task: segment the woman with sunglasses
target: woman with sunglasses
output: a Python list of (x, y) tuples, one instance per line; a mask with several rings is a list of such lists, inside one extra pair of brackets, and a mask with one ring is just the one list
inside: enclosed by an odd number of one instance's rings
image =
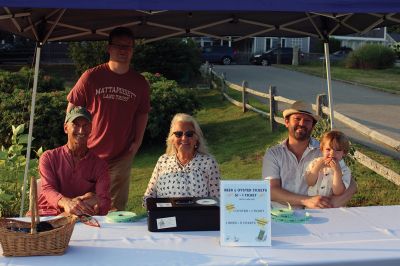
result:
[(219, 197), (219, 186), (220, 174), (218, 165), (214, 158), (208, 153), (203, 134), (197, 122), (192, 116), (182, 113), (177, 113), (171, 121), (170, 131), (166, 140), (167, 147), (165, 154), (160, 157), (155, 167), (144, 196), (144, 204), (146, 198), (151, 197), (165, 198), (170, 197)]

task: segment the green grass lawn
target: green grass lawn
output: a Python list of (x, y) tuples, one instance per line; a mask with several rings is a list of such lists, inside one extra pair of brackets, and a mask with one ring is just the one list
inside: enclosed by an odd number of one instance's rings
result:
[[(252, 112), (242, 113), (240, 108), (232, 105), (226, 101), (222, 101), (219, 93), (215, 90), (203, 90), (199, 94), (203, 107), (196, 115), (207, 140), (211, 152), (216, 158), (220, 166), (221, 174), (223, 179), (261, 179), (262, 159), (266, 149), (286, 137), (286, 130), (282, 125), (277, 133), (272, 134), (269, 127), (269, 122), (261, 116)], [(389, 205), (400, 204), (400, 188), (368, 169), (357, 163), (351, 168), (358, 184), (358, 192), (348, 206)], [(141, 200), (154, 167), (159, 156), (163, 154), (165, 150), (164, 144), (143, 147), (135, 159), (133, 167), (133, 176), (130, 189), (130, 197), (128, 205), (128, 209), (141, 215), (145, 212), (141, 205)], [(391, 165), (393, 170), (400, 169), (400, 162), (376, 154), (380, 162), (387, 165)]]
[[(352, 69), (346, 68), (340, 64), (333, 64), (331, 67), (331, 75), (333, 79), (344, 80), (356, 83), (374, 87), (374, 88), (392, 93), (400, 94), (400, 68), (396, 67), (388, 69), (383, 69), (379, 70), (375, 69), (368, 70), (356, 69)], [(279, 67), (290, 69), (306, 73), (323, 77), (326, 77), (326, 71), (321, 61), (317, 63), (313, 63), (302, 65), (297, 66), (287, 65), (280, 65)]]

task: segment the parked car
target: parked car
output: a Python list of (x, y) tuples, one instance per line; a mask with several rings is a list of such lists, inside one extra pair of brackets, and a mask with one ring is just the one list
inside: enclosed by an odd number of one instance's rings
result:
[(219, 63), (225, 65), (229, 65), (236, 60), (237, 52), (234, 48), (226, 46), (209, 46), (207, 47), (203, 47), (201, 52), (202, 56), (202, 60), (203, 62), (207, 61), (210, 63)]
[[(335, 62), (343, 60), (347, 57), (349, 53), (353, 51), (351, 48), (344, 48), (346, 49), (342, 49), (330, 54), (330, 60), (331, 62)], [(323, 56), (318, 59), (322, 60), (325, 60), (325, 57)]]
[[(255, 54), (250, 58), (250, 63), (258, 65), (268, 66), (269, 65), (277, 63), (277, 56), (279, 51), (281, 55), (281, 64), (292, 64), (293, 52), (293, 48), (289, 47), (284, 47), (282, 48), (275, 48), (267, 51), (263, 53)], [(301, 51), (299, 51), (299, 60), (302, 55)]]

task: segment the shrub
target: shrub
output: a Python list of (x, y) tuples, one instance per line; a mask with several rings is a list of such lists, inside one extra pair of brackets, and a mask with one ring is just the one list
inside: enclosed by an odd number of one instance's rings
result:
[(159, 73), (155, 73), (155, 74), (148, 72), (145, 72), (141, 73), (146, 79), (150, 84), (152, 84), (156, 82), (163, 81), (167, 81), (167, 78), (166, 78)]
[(138, 44), (135, 48), (135, 52), (133, 58), (134, 65), (137, 70), (141, 72), (147, 71), (153, 73), (160, 73), (164, 76), (169, 79), (178, 81), (180, 83), (188, 83), (196, 78), (200, 75), (199, 70), (201, 63), (200, 51), (195, 43), (190, 39), (185, 40), (179, 39), (169, 39), (147, 44)]
[(383, 69), (393, 67), (394, 63), (396, 59), (396, 54), (391, 48), (380, 45), (374, 44), (368, 44), (363, 46), (351, 53), (349, 55), (346, 61), (346, 67), (350, 68), (373, 69)]
[[(15, 90), (27, 90), (33, 87), (33, 69), (23, 67), (17, 72), (0, 71), (0, 92), (12, 93)], [(41, 70), (39, 73), (37, 92), (48, 92), (53, 91), (64, 90), (64, 80), (54, 77), (47, 75)]]
[[(56, 92), (38, 93), (36, 101), (33, 134), (36, 138), (32, 145), (34, 147), (42, 146), (49, 149), (62, 145), (67, 141), (63, 129), (63, 123), (67, 104), (65, 91), (58, 91)], [(12, 135), (9, 133), (12, 125), (19, 124), (29, 124), (30, 112), (31, 92), (24, 90), (16, 90), (11, 93), (0, 93), (0, 126), (0, 144), (6, 146), (11, 145), (11, 139)]]
[(400, 56), (400, 43), (398, 42), (395, 43), (389, 46), (395, 53), (398, 59)]
[(169, 131), (170, 123), (174, 115), (181, 112), (190, 114), (194, 114), (196, 110), (201, 106), (193, 90), (180, 88), (176, 81), (168, 80), (160, 75), (152, 75), (148, 73), (143, 73), (148, 80), (150, 80), (151, 92), (151, 104), (152, 108), (150, 112), (146, 132), (145, 141), (149, 142), (165, 140)]
[(108, 54), (106, 53), (107, 41), (88, 41), (86, 42), (73, 42), (69, 44), (69, 56), (73, 61), (75, 65), (77, 75), (81, 75), (85, 71), (88, 69), (98, 65), (104, 63), (108, 60)]
[[(0, 152), (0, 217), (14, 217), (19, 215), (19, 209), (21, 204), (22, 194), (23, 193), (22, 189), (24, 173), (26, 162), (26, 156), (25, 158), (27, 139), (27, 135), (23, 134), (24, 130), (24, 126), (23, 124), (16, 127), (12, 126), (12, 143), (7, 149), (2, 145)], [(34, 158), (30, 160), (29, 167), (29, 176), (37, 176), (38, 170), (38, 160)], [(25, 196), (26, 201), (24, 206), (28, 207), (28, 192)], [(35, 153), (38, 157), (42, 154), (42, 150), (41, 148)], [(29, 192), (29, 189), (25, 190)]]
[[(179, 87), (176, 81), (169, 80), (159, 74), (143, 73), (145, 77), (149, 80), (151, 89), (151, 103), (152, 109), (149, 115), (149, 119), (147, 127), (145, 140), (149, 142), (164, 140), (167, 135), (172, 117), (179, 112), (193, 114), (201, 106), (193, 90)], [(41, 146), (48, 150), (62, 145), (66, 143), (66, 136), (63, 130), (63, 123), (67, 104), (65, 91), (56, 91), (58, 92), (40, 93), (37, 94), (33, 134), (36, 138), (32, 145), (36, 149)], [(3, 127), (0, 127), (0, 144), (8, 146), (11, 142), (10, 127), (15, 124), (29, 123), (31, 92), (24, 90), (16, 90), (11, 93), (0, 93), (0, 123)]]

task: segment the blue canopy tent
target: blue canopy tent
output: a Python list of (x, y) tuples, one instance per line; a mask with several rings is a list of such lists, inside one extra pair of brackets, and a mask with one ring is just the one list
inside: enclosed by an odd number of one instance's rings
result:
[[(313, 36), (325, 41), (325, 54), (327, 69), (327, 83), (331, 122), (333, 128), (333, 103), (330, 77), (328, 40), (330, 35), (341, 35), (366, 32), (376, 27), (400, 23), (400, 0), (281, 0), (277, 1), (265, 0), (249, 0), (245, 1), (233, 0), (145, 0), (102, 0), (98, 1), (84, 0), (71, 0), (65, 1), (43, 0), (30, 1), (26, 0), (0, 0), (0, 30), (6, 31), (35, 40), (38, 44), (36, 49), (34, 82), (32, 97), (26, 167), (24, 179), (24, 192), (26, 188), (26, 182), (30, 155), (36, 94), (41, 47), (49, 41), (106, 40), (110, 30), (118, 26), (130, 27), (137, 38), (143, 38), (148, 42), (174, 37), (206, 36), (226, 40), (239, 41), (246, 38), (260, 36)], [(24, 198), (20, 209), (22, 214)]]

